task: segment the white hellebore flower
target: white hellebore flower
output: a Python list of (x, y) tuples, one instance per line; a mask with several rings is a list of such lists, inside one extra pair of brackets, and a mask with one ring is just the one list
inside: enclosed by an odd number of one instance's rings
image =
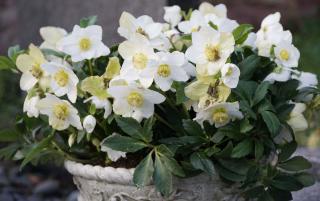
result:
[(94, 117), (95, 116), (89, 115), (85, 117), (83, 121), (83, 126), (87, 133), (92, 133), (96, 125), (96, 118)]
[(154, 80), (157, 86), (163, 91), (168, 91), (171, 87), (173, 81), (179, 81), (183, 82), (187, 81), (189, 77), (183, 68), (183, 66), (185, 63), (185, 58), (183, 53), (176, 51), (172, 53), (160, 52), (157, 53), (157, 54), (159, 58), (158, 60), (153, 62), (150, 67), (150, 68), (147, 69), (141, 74), (147, 78), (151, 76)]
[(159, 104), (165, 101), (165, 97), (159, 93), (155, 91), (149, 89), (145, 89), (134, 84), (131, 84), (127, 86), (112, 86), (108, 89), (108, 93), (114, 98), (113, 106), (113, 110), (116, 114), (121, 115), (125, 117), (130, 117), (134, 118), (139, 121), (143, 118), (148, 118), (152, 116), (154, 112), (154, 104)]
[(102, 141), (100, 145), (101, 147), (101, 151), (106, 152), (107, 152), (108, 158), (112, 161), (114, 162), (121, 158), (126, 158), (126, 152), (118, 151), (112, 149), (104, 145), (104, 142), (110, 138), (114, 137), (115, 136), (120, 135), (116, 133), (113, 133), (112, 135), (106, 138)]
[(289, 67), (289, 68), (298, 66), (298, 62), (300, 57), (300, 53), (298, 49), (293, 45), (290, 43), (284, 42), (282, 42), (278, 44), (277, 45), (274, 49), (276, 59), (276, 63), (285, 67)]
[(62, 28), (49, 26), (47, 27), (42, 27), (40, 30), (40, 34), (43, 40), (44, 40), (42, 44), (41, 43), (40, 48), (50, 49), (55, 50), (57, 50), (57, 45), (60, 40), (67, 35), (67, 31)]
[(104, 111), (104, 118), (106, 119), (112, 112), (112, 107), (110, 102), (107, 98), (103, 99), (98, 98), (100, 97), (93, 96), (89, 98), (84, 101), (86, 103), (87, 101), (91, 101), (92, 103), (93, 104), (94, 104), (97, 109), (104, 109), (105, 113)]
[(179, 30), (184, 33), (187, 34), (189, 34), (193, 32), (198, 32), (202, 26), (207, 26), (207, 24), (204, 17), (200, 11), (196, 10), (195, 9), (192, 13), (190, 20), (180, 22), (178, 25)]
[(207, 23), (209, 24), (210, 22), (214, 24), (217, 28), (219, 32), (231, 32), (236, 28), (239, 26), (239, 25), (236, 20), (232, 20), (227, 18), (219, 18), (212, 14), (208, 14), (210, 15), (205, 16)]
[(118, 33), (123, 37), (127, 39), (129, 39), (134, 35), (137, 33), (144, 35), (146, 37), (151, 40), (156, 38), (160, 36), (161, 34), (162, 28), (162, 24), (160, 23), (155, 23), (151, 17), (146, 15), (141, 16), (137, 18), (134, 17), (134, 16), (127, 12), (123, 12), (120, 18), (119, 22), (120, 26), (118, 29)]
[(149, 67), (150, 60), (156, 59), (156, 55), (147, 38), (140, 34), (134, 34), (129, 40), (125, 41), (119, 45), (118, 51), (124, 60), (120, 73), (121, 77), (129, 81), (139, 80), (142, 85), (147, 89), (152, 83), (152, 78), (145, 78), (140, 75), (145, 69)]
[(217, 103), (212, 105), (204, 110), (200, 110), (197, 114), (194, 120), (195, 120), (202, 124), (204, 121), (208, 121), (211, 125), (215, 123), (215, 127), (221, 127), (227, 124), (231, 121), (233, 121), (237, 119), (241, 119), (243, 118), (243, 114), (239, 111), (239, 103), (237, 102), (230, 103), (227, 102), (223, 103)]
[(295, 103), (295, 106), (290, 115), (290, 117), (288, 121), (287, 122), (292, 128), (295, 131), (303, 131), (307, 129), (308, 127), (308, 123), (303, 114), (303, 113), (306, 109), (306, 105), (302, 103)]
[(75, 74), (72, 70), (70, 65), (65, 62), (63, 63), (50, 62), (50, 63), (43, 64), (42, 67), (47, 73), (47, 74), (51, 75), (51, 89), (54, 93), (56, 96), (60, 97), (64, 95), (67, 95), (69, 99), (72, 103), (75, 103), (77, 98), (77, 85), (79, 81), (78, 77)]
[(204, 15), (213, 14), (217, 17), (222, 18), (227, 18), (227, 9), (225, 5), (223, 4), (219, 4), (215, 6), (207, 2), (202, 2), (199, 7), (199, 11)]
[(36, 96), (30, 97), (27, 96), (24, 102), (23, 108), (23, 112), (26, 112), (28, 117), (36, 117), (36, 119), (39, 115), (39, 110), (36, 106), (40, 99), (40, 98), (37, 94)]
[(46, 94), (46, 97), (42, 99), (38, 102), (37, 107), (39, 110), (41, 115), (42, 114), (47, 115), (49, 118), (49, 125), (51, 125), (54, 129), (59, 130), (65, 130), (71, 125), (78, 129), (78, 130), (82, 130), (82, 127), (80, 119), (78, 112), (68, 101), (59, 99), (59, 98), (51, 94)]
[(175, 5), (174, 6), (166, 7), (164, 7), (165, 12), (164, 16), (164, 20), (169, 23), (172, 27), (174, 27), (180, 22), (182, 18), (181, 13), (181, 8), (179, 6)]
[(276, 81), (281, 82), (285, 82), (289, 80), (291, 76), (291, 72), (290, 68), (283, 67), (281, 66), (276, 66), (278, 67), (274, 68), (273, 72), (272, 72), (263, 80), (265, 81), (269, 81), (270, 83), (274, 83)]
[(198, 32), (192, 33), (192, 44), (187, 50), (185, 54), (187, 59), (196, 64), (197, 73), (203, 75), (213, 75), (219, 72), (221, 68), (226, 62), (231, 53), (234, 51), (234, 47), (235, 43), (233, 35), (230, 33), (220, 33), (212, 28), (208, 27), (204, 27)]
[(301, 72), (297, 75), (294, 75), (292, 76), (293, 78), (298, 80), (300, 83), (298, 89), (300, 89), (306, 87), (315, 87), (319, 84), (318, 83), (317, 75), (312, 73), (306, 72)]
[(221, 77), (222, 81), (227, 87), (232, 88), (236, 88), (238, 84), (240, 75), (240, 70), (236, 65), (231, 63), (228, 63), (224, 65), (223, 66), (221, 69)]
[(78, 62), (86, 59), (99, 58), (97, 57), (108, 55), (110, 52), (109, 48), (102, 42), (102, 30), (101, 26), (96, 25), (92, 25), (85, 28), (82, 28), (76, 24), (73, 29), (72, 33), (60, 40), (59, 45), (59, 50), (65, 53), (71, 55), (72, 62)]

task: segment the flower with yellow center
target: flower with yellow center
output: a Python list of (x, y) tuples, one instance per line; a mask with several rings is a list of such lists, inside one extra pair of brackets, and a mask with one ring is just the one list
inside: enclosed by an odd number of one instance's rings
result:
[(158, 104), (162, 103), (165, 99), (165, 97), (159, 93), (155, 91), (148, 89), (143, 88), (133, 83), (125, 86), (112, 86), (108, 89), (108, 93), (114, 98), (113, 105), (113, 110), (115, 113), (124, 117), (130, 117), (134, 118), (139, 121), (144, 118), (148, 118), (152, 116), (154, 112), (154, 104)]
[(183, 53), (176, 51), (171, 53), (167, 52), (159, 52), (157, 53), (158, 59), (152, 62), (151, 61), (150, 67), (143, 72), (142, 75), (145, 79), (151, 78), (162, 91), (167, 91), (171, 88), (172, 84), (174, 81), (183, 82), (188, 81), (189, 77), (185, 69), (184, 70), (185, 62), (185, 57)]
[(295, 46), (290, 43), (286, 42), (282, 42), (278, 44), (275, 46), (274, 51), (276, 59), (276, 63), (281, 66), (290, 68), (297, 67), (300, 56), (300, 52), (299, 51)]
[(151, 61), (156, 59), (157, 57), (150, 43), (146, 37), (140, 34), (135, 33), (129, 40), (125, 41), (119, 45), (118, 51), (124, 60), (120, 73), (122, 78), (128, 81), (128, 82), (137, 81), (147, 89), (152, 83), (152, 78), (146, 78), (141, 76), (141, 74), (144, 70), (148, 69)]
[[(29, 47), (29, 53), (27, 54), (23, 54), (19, 55), (16, 61), (16, 64), (18, 68), (22, 73), (22, 75), (20, 81), (20, 85), (21, 89), (26, 91), (31, 89), (32, 88), (38, 83), (42, 84), (41, 80), (46, 79), (46, 75), (42, 67), (41, 66), (42, 64), (47, 62), (45, 58), (40, 49), (35, 46), (32, 43)], [(45, 87), (44, 85), (43, 88)]]
[(190, 61), (196, 64), (197, 73), (203, 76), (214, 75), (218, 73), (222, 67), (226, 62), (228, 58), (234, 50), (235, 42), (232, 34), (225, 32), (221, 33), (217, 31), (210, 27), (202, 27), (199, 32), (192, 33), (192, 44), (186, 51), (186, 58)]
[(110, 52), (109, 48), (102, 42), (102, 27), (95, 25), (91, 25), (85, 28), (82, 28), (76, 24), (73, 29), (72, 33), (64, 37), (58, 42), (57, 46), (59, 50), (71, 56), (72, 61), (75, 62), (83, 61), (83, 60), (96, 58), (108, 55)]
[(78, 129), (78, 130), (82, 130), (82, 126), (78, 112), (68, 101), (62, 100), (55, 96), (51, 94), (46, 94), (46, 97), (40, 100), (39, 101), (36, 106), (39, 110), (40, 114), (47, 115), (49, 118), (49, 125), (51, 125), (54, 129), (59, 130), (63, 130), (68, 129), (70, 125), (71, 125)]
[(55, 62), (48, 62), (50, 63), (43, 64), (42, 67), (48, 75), (51, 75), (51, 81), (50, 85), (51, 89), (56, 96), (60, 97), (66, 95), (68, 96), (69, 100), (73, 103), (76, 101), (77, 97), (77, 85), (79, 81), (79, 80), (75, 74), (72, 70), (71, 66), (66, 62), (61, 63)]
[(230, 102), (226, 102), (222, 103), (218, 103), (214, 104), (209, 107), (199, 111), (197, 113), (195, 120), (202, 124), (204, 121), (208, 121), (211, 125), (215, 123), (215, 127), (221, 127), (227, 124), (231, 121), (233, 121), (237, 119), (241, 119), (243, 118), (243, 114), (239, 111), (239, 104), (238, 102), (228, 103)]

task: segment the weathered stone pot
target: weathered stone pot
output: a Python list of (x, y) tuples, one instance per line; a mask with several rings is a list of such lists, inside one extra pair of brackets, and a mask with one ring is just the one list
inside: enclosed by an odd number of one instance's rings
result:
[(221, 181), (217, 175), (210, 177), (204, 174), (198, 176), (185, 179), (176, 179), (174, 182), (174, 193), (168, 198), (164, 198), (155, 190), (155, 186), (151, 184), (143, 188), (139, 189), (134, 185), (132, 181), (134, 169), (130, 169), (106, 167), (86, 165), (70, 161), (66, 161), (65, 164), (66, 169), (74, 176), (74, 182), (77, 186), (80, 193), (78, 199), (80, 201), (241, 201), (244, 199), (240, 197), (239, 192), (235, 186), (231, 186), (221, 182)]

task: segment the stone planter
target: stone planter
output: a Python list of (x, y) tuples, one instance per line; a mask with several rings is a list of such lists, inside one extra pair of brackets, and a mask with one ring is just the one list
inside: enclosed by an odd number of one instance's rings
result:
[(240, 197), (239, 190), (237, 190), (236, 186), (231, 186), (223, 183), (217, 175), (210, 177), (204, 174), (195, 177), (184, 179), (176, 179), (174, 182), (174, 193), (168, 198), (164, 198), (155, 190), (155, 186), (151, 184), (143, 188), (139, 189), (132, 183), (132, 180), (134, 169), (115, 168), (86, 165), (70, 161), (66, 161), (65, 164), (66, 169), (74, 176), (74, 182), (80, 191), (78, 199), (80, 201), (240, 201), (245, 200)]

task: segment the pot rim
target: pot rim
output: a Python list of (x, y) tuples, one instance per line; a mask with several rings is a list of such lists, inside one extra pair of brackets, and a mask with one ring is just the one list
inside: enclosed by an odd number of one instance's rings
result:
[(78, 176), (86, 179), (93, 180), (98, 180), (103, 181), (109, 183), (113, 183), (127, 185), (134, 185), (133, 182), (133, 176), (135, 168), (128, 169), (124, 168), (103, 167), (101, 166), (93, 166), (89, 164), (84, 164), (68, 160), (64, 161), (64, 165), (68, 172), (70, 173), (74, 176)]

